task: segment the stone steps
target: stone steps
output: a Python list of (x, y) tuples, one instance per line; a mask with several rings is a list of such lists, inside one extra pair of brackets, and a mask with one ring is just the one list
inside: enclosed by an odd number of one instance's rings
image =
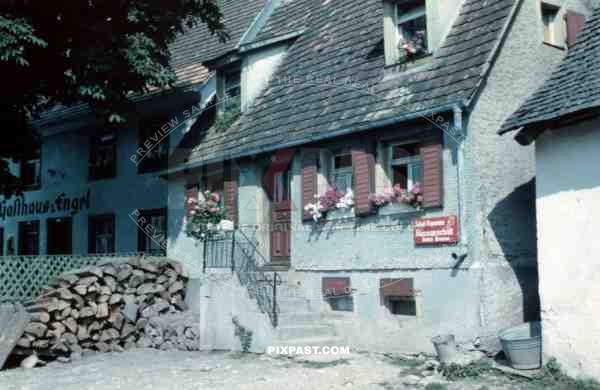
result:
[(274, 341), (276, 346), (295, 346), (299, 347), (308, 346), (316, 346), (321, 347), (326, 346), (330, 347), (335, 346), (345, 346), (345, 341), (343, 337), (337, 336), (316, 336), (314, 337), (310, 337), (294, 338), (284, 339), (278, 338)]
[(331, 337), (336, 336), (335, 329), (331, 325), (320, 323), (316, 323), (314, 324), (307, 324), (285, 325), (278, 327), (277, 331), (279, 339), (295, 339), (317, 337)]

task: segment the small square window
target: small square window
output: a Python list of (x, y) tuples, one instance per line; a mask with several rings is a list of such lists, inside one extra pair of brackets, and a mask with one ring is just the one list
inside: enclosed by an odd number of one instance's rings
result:
[(380, 294), (383, 305), (388, 309), (390, 313), (395, 315), (416, 316), (417, 314), (417, 308), (413, 286), (413, 278), (392, 278), (388, 279), (380, 279)]
[(352, 290), (350, 286), (350, 278), (340, 278), (326, 277), (322, 279), (322, 291), (324, 299), (330, 306), (333, 311), (353, 311), (353, 301)]
[(560, 29), (562, 24), (558, 15), (559, 11), (559, 7), (544, 3), (542, 3), (541, 8), (542, 22), (543, 26), (544, 42), (556, 46), (560, 45)]

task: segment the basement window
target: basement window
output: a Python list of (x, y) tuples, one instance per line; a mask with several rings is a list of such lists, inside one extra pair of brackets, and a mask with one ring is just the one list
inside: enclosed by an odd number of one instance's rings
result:
[(413, 316), (417, 316), (417, 308), (413, 286), (413, 278), (397, 278), (393, 279), (380, 279), (380, 294), (382, 304), (388, 309), (390, 313), (394, 315)]
[(350, 286), (350, 278), (332, 278), (328, 277), (322, 279), (322, 291), (324, 299), (330, 306), (332, 311), (353, 311), (353, 301), (352, 290)]

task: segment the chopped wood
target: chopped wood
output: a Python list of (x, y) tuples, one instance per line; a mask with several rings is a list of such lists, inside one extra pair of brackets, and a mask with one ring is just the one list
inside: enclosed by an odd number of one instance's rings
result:
[(186, 279), (182, 274), (182, 266), (177, 262), (157, 261), (149, 262), (139, 256), (125, 263), (105, 263), (69, 272), (58, 277), (44, 289), (43, 295), (27, 304), (26, 309), (31, 314), (31, 321), (23, 326), (24, 333), (16, 336), (14, 342), (22, 348), (52, 354), (82, 354), (85, 350), (108, 351), (120, 351), (140, 345), (166, 349), (192, 349), (198, 338), (187, 325), (178, 322), (171, 324), (153, 320), (186, 309), (184, 300)]

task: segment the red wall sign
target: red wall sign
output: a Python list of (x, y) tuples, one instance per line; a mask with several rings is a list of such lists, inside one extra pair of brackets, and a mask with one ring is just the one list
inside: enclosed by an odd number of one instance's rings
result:
[(413, 228), (414, 232), (414, 240), (417, 245), (456, 244), (459, 240), (458, 220), (456, 216), (444, 216), (446, 217), (423, 218), (414, 220), (414, 224)]

